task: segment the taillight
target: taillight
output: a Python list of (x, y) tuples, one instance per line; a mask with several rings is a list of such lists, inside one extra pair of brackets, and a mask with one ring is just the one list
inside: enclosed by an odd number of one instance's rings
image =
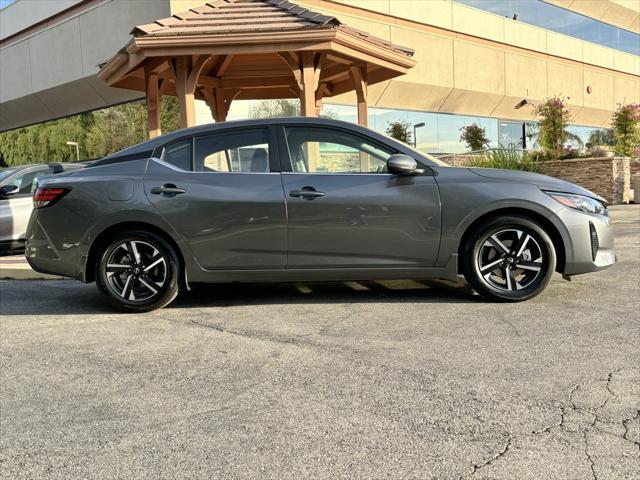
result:
[(52, 205), (54, 203), (59, 200), (71, 190), (67, 188), (38, 188), (35, 192), (33, 198), (33, 203), (35, 208), (41, 208)]

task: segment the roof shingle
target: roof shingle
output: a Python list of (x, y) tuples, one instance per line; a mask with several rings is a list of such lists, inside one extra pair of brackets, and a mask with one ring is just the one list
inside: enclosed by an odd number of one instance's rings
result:
[(368, 42), (408, 56), (413, 56), (414, 50), (396, 45), (385, 40), (372, 36), (365, 32), (348, 27), (334, 17), (315, 12), (287, 0), (212, 0), (203, 5), (148, 24), (136, 26), (131, 32), (134, 37), (150, 37), (192, 35), (217, 35), (277, 31), (285, 31), (315, 29), (338, 29)]

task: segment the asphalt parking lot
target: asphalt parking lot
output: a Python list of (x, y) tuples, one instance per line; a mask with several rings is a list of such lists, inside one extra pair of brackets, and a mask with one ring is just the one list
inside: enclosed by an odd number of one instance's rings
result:
[(412, 478), (421, 479), (640, 479), (640, 206), (613, 207), (619, 263), (613, 269), (564, 281), (557, 275), (544, 294), (526, 303), (505, 305), (483, 302), (471, 296), (463, 285), (409, 282), (367, 282), (363, 284), (202, 286), (162, 311), (137, 316), (115, 314), (104, 307), (94, 286), (68, 281), (0, 281), (1, 429), (0, 473), (3, 479), (149, 478), (266, 479)]

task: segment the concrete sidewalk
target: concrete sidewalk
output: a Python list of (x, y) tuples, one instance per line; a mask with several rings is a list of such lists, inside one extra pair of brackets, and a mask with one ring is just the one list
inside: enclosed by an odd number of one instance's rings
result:
[(0, 279), (25, 280), (50, 279), (60, 279), (62, 277), (35, 272), (28, 263), (24, 255), (0, 256)]

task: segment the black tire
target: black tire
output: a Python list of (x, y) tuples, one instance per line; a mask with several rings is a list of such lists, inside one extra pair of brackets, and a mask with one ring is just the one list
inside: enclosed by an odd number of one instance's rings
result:
[(509, 215), (492, 218), (480, 225), (471, 232), (463, 248), (463, 272), (467, 281), (477, 293), (488, 299), (513, 302), (527, 300), (536, 296), (544, 290), (555, 270), (556, 264), (556, 254), (552, 240), (540, 225), (528, 218), (516, 215)]
[(174, 248), (160, 236), (154, 233), (142, 230), (120, 232), (102, 246), (97, 256), (96, 267), (96, 284), (110, 305), (123, 312), (140, 313), (162, 308), (174, 300), (179, 293), (179, 280), (182, 267)]

